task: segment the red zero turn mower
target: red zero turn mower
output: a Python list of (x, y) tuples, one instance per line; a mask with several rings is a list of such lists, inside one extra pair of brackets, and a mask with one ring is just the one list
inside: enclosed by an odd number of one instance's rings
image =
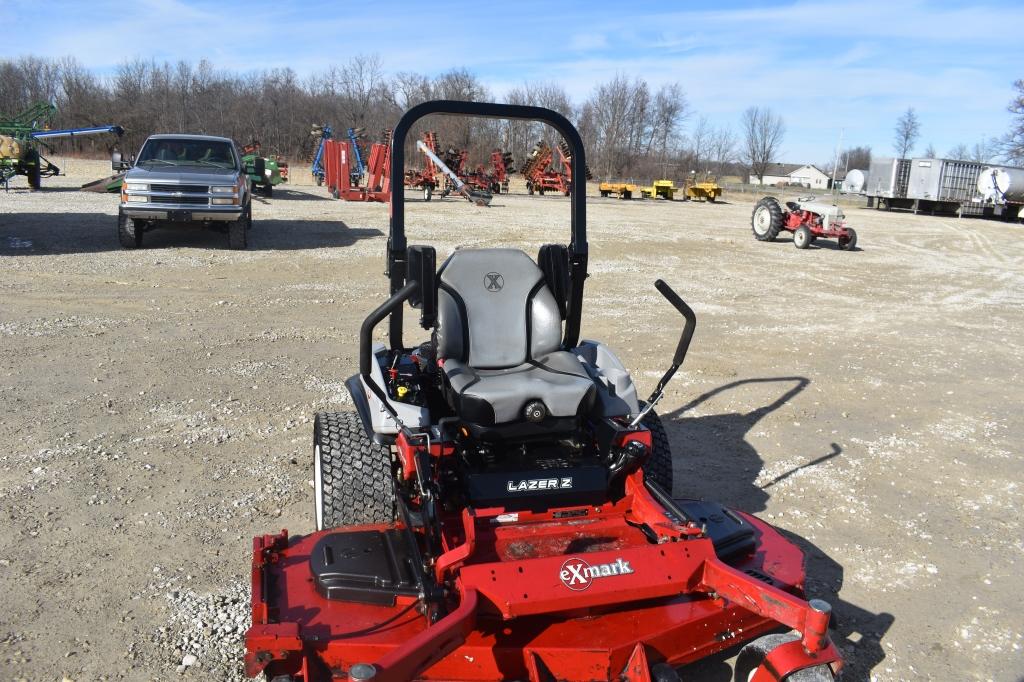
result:
[[(536, 261), (516, 249), (459, 249), (437, 269), (433, 247), (406, 245), (403, 192), (392, 192), (387, 258), (391, 297), (365, 319), (360, 332), (360, 373), (346, 382), (357, 411), (317, 414), (314, 428), (316, 532), (294, 537), (285, 532), (255, 538), (252, 571), (253, 624), (246, 636), (246, 674), (280, 682), (344, 680), (677, 680), (676, 667), (745, 642), (736, 671), (739, 680), (833, 680), (843, 663), (828, 634), (829, 604), (804, 600), (804, 554), (770, 525), (750, 515), (709, 502), (672, 499), (673, 466), (665, 431), (653, 408), (686, 354), (697, 321), (691, 308), (662, 280), (655, 285), (686, 321), (670, 367), (647, 402), (640, 401), (630, 375), (607, 345), (578, 339), (588, 254), (584, 188), (572, 187), (570, 244), (542, 246)], [(408, 110), (394, 131), (391, 185), (401, 188), (406, 136), (416, 120), (433, 113), (544, 121), (569, 142), (574, 176), (582, 176), (585, 160), (581, 137), (564, 116), (536, 107), (433, 100)], [(411, 348), (403, 343), (403, 306), (416, 308), (431, 340)], [(373, 342), (374, 327), (388, 319), (390, 347)]]
[(820, 237), (837, 238), (839, 249), (854, 251), (857, 241), (857, 236), (855, 230), (846, 226), (844, 212), (837, 205), (816, 201), (814, 197), (801, 198), (794, 201), (787, 201), (785, 205), (788, 210), (784, 210), (776, 198), (769, 196), (761, 199), (755, 206), (751, 220), (753, 234), (758, 241), (774, 241), (782, 230), (793, 232), (793, 243), (797, 248), (806, 249)]

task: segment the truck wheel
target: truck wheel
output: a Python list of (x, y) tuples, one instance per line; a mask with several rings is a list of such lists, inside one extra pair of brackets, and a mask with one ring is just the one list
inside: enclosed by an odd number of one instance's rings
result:
[(751, 220), (753, 234), (758, 241), (774, 241), (782, 228), (784, 220), (782, 208), (774, 197), (763, 197), (755, 206)]
[(126, 249), (134, 249), (142, 246), (143, 236), (142, 224), (134, 219), (125, 216), (119, 212), (118, 219), (118, 236), (121, 246)]
[(316, 529), (320, 530), (343, 526), (376, 523), (388, 523), (397, 519), (396, 503), (390, 447), (376, 443), (368, 436), (358, 415), (353, 412), (317, 413), (314, 423), (314, 492)]
[(26, 170), (26, 174), (29, 187), (34, 190), (39, 190), (41, 187), (41, 160), (38, 150), (30, 149), (25, 152), (23, 163)]
[[(644, 418), (641, 423), (651, 431), (652, 441), (652, 451), (650, 457), (643, 466), (644, 476), (656, 483), (671, 495), (673, 491), (673, 458), (668, 438), (663, 424), (656, 412), (652, 409)], [(641, 401), (640, 408), (644, 408), (645, 404)]]
[(794, 246), (799, 249), (806, 249), (810, 246), (813, 236), (810, 230), (807, 226), (801, 226), (794, 232), (793, 239)]
[(229, 248), (235, 250), (242, 250), (247, 248), (247, 231), (251, 224), (251, 208), (237, 220), (228, 223), (228, 234)]
[(840, 239), (839, 242), (839, 248), (843, 250), (854, 251), (857, 241), (857, 234), (853, 228), (847, 228), (848, 236), (846, 240)]
[[(785, 634), (771, 634), (760, 637), (745, 645), (738, 654), (734, 668), (734, 682), (749, 682), (757, 668), (764, 662), (766, 655), (780, 645), (796, 640), (800, 637), (794, 633)], [(820, 665), (800, 670), (786, 677), (784, 682), (831, 682), (835, 679), (828, 665)]]
[(433, 192), (433, 187), (427, 184), (423, 189), (423, 198), (425, 202), (431, 201)]

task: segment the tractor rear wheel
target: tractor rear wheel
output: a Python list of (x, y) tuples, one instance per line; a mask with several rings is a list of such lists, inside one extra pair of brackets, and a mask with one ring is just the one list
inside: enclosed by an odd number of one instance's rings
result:
[(317, 413), (314, 423), (314, 489), (316, 530), (322, 530), (341, 526), (392, 522), (397, 518), (395, 489), (390, 448), (374, 442), (367, 434), (357, 413), (353, 412)]
[(839, 244), (839, 249), (852, 251), (854, 250), (857, 242), (857, 234), (853, 228), (847, 228), (848, 238), (845, 240), (840, 239)]
[(806, 249), (810, 246), (813, 236), (810, 230), (807, 226), (800, 226), (794, 233), (793, 240), (794, 246), (799, 249)]
[(769, 196), (761, 199), (755, 206), (751, 220), (753, 234), (758, 241), (774, 241), (781, 230), (784, 222), (783, 211), (777, 199)]
[(142, 246), (143, 236), (143, 232), (142, 223), (119, 213), (118, 220), (118, 236), (121, 246), (126, 249), (135, 249)]
[[(792, 633), (785, 634), (769, 634), (754, 640), (744, 646), (738, 654), (734, 668), (734, 682), (749, 682), (757, 668), (763, 663), (768, 653), (783, 644), (799, 639), (799, 635)], [(785, 678), (785, 682), (833, 682), (835, 679), (828, 665), (819, 665), (797, 671)]]
[[(642, 466), (646, 478), (653, 481), (671, 495), (673, 491), (673, 458), (668, 438), (663, 423), (655, 411), (651, 410), (644, 418), (641, 423), (650, 430), (652, 438), (652, 452), (646, 463)], [(645, 404), (641, 403), (640, 408), (644, 408)]]

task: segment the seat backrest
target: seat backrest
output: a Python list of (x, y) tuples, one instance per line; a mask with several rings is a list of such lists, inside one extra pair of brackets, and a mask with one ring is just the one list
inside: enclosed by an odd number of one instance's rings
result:
[(460, 360), (475, 368), (485, 369), (513, 367), (556, 350), (561, 346), (562, 320), (556, 300), (545, 283), (542, 271), (526, 253), (516, 249), (462, 249), (454, 252), (439, 271), (437, 340), (439, 358)]

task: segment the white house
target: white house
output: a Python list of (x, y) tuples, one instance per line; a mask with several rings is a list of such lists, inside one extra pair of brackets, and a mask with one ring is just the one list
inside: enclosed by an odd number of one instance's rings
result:
[(830, 180), (829, 176), (812, 164), (785, 164), (777, 163), (768, 165), (763, 179), (763, 183), (759, 183), (756, 175), (749, 175), (749, 184), (762, 184), (768, 186), (774, 186), (795, 185), (813, 189), (828, 189)]

